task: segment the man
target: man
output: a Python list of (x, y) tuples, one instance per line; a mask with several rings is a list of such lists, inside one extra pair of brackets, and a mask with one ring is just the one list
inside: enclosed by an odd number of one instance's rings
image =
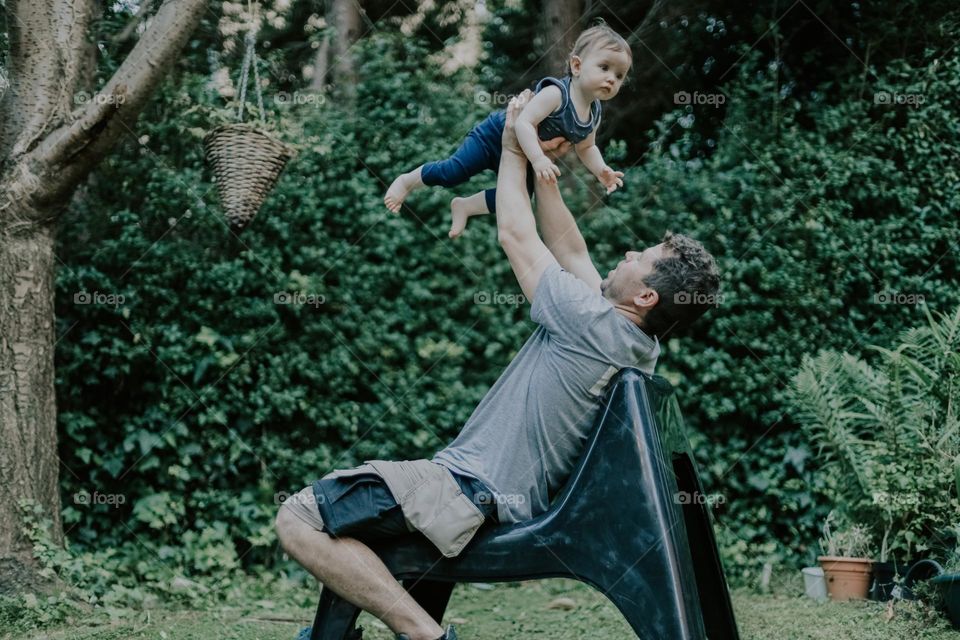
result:
[[(406, 592), (364, 541), (418, 530), (447, 558), (459, 554), (481, 526), (523, 521), (547, 510), (551, 497), (561, 489), (580, 454), (606, 386), (617, 371), (631, 365), (652, 374), (662, 340), (685, 328), (706, 310), (720, 283), (712, 256), (696, 241), (668, 232), (662, 243), (641, 251), (626, 251), (624, 259), (602, 279), (595, 268), (573, 217), (562, 201), (557, 185), (537, 182), (538, 214), (544, 240), (540, 239), (525, 184), (527, 162), (512, 131), (517, 113), (530, 94), (526, 92), (509, 106), (497, 186), (497, 235), (526, 298), (532, 301), (531, 318), (539, 326), (471, 415), (458, 437), (431, 460), (391, 461), (371, 460), (353, 469), (334, 471), (286, 501), (279, 511), (276, 524), (282, 548), (324, 584), (349, 601), (379, 618), (404, 640), (455, 640), (453, 626), (444, 631)], [(557, 139), (543, 145), (553, 155), (560, 155), (570, 147)]]

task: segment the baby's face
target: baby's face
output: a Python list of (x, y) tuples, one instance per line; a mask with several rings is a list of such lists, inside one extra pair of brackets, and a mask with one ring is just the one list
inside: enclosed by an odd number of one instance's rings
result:
[[(571, 70), (578, 78), (584, 90), (600, 100), (608, 100), (616, 96), (631, 65), (630, 56), (624, 51), (607, 48), (596, 48), (587, 52), (580, 61), (579, 65), (572, 61)], [(579, 75), (576, 73), (579, 66)]]

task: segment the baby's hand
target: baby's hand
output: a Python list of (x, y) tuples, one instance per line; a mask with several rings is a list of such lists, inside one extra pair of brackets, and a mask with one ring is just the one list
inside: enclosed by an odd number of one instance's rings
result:
[(615, 171), (610, 167), (605, 165), (597, 175), (598, 180), (603, 184), (608, 195), (618, 188), (623, 186), (623, 179), (624, 173), (620, 171)]
[(556, 178), (562, 174), (559, 169), (548, 157), (544, 156), (532, 163), (534, 172), (538, 178), (546, 183), (556, 183)]

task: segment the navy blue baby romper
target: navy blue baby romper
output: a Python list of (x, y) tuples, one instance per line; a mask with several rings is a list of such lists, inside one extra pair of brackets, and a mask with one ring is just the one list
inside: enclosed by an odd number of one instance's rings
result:
[[(462, 183), (485, 169), (498, 172), (502, 150), (501, 143), (506, 114), (504, 109), (493, 113), (473, 128), (456, 152), (448, 159), (424, 164), (421, 171), (421, 179), (425, 185), (451, 187)], [(590, 122), (580, 121), (570, 95), (570, 76), (560, 79), (549, 77), (541, 79), (534, 90), (538, 93), (548, 83), (557, 86), (562, 94), (561, 106), (538, 125), (538, 135), (541, 140), (548, 140), (561, 136), (575, 144), (587, 138), (600, 123), (601, 113), (600, 100), (592, 102)], [(484, 191), (487, 207), (491, 213), (495, 212), (495, 188)], [(527, 181), (528, 193), (533, 194), (534, 175), (528, 164)]]

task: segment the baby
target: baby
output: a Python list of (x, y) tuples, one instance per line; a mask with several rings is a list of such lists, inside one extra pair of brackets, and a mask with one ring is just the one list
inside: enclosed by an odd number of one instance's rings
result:
[[(568, 75), (561, 79), (546, 77), (537, 84), (535, 97), (524, 107), (516, 123), (516, 136), (533, 168), (528, 173), (527, 188), (532, 195), (534, 178), (554, 184), (561, 171), (542, 151), (539, 142), (561, 137), (572, 143), (580, 160), (610, 193), (623, 184), (622, 173), (607, 166), (594, 140), (601, 117), (601, 103), (616, 96), (632, 63), (632, 54), (628, 44), (621, 36), (603, 23), (585, 30), (578, 38), (568, 60)], [(387, 191), (383, 201), (390, 211), (397, 213), (410, 192), (423, 186), (455, 186), (486, 169), (498, 171), (501, 153), (501, 141), (505, 120), (505, 111), (501, 110), (493, 113), (471, 130), (457, 151), (448, 159), (424, 164), (396, 178)], [(452, 223), (448, 234), (452, 239), (462, 233), (470, 216), (495, 212), (495, 189), (488, 189), (464, 198), (456, 197), (451, 201)]]

